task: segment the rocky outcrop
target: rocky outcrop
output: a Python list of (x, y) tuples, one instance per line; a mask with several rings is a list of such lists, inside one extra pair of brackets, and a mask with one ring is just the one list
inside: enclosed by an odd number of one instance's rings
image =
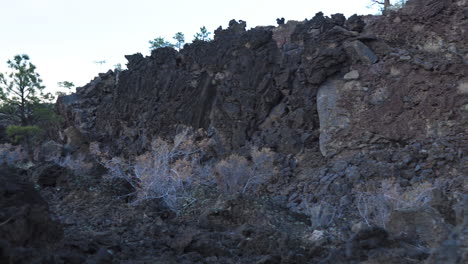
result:
[[(467, 101), (465, 87), (467, 83), (465, 17), (459, 6), (467, 6), (464, 1), (436, 1), (442, 4), (421, 3), (411, 0), (402, 11), (379, 18), (366, 18), (368, 24), (364, 29), (362, 20), (355, 16), (347, 20), (341, 14), (326, 18), (320, 13), (307, 22), (290, 22), (275, 27), (259, 27), (246, 31), (244, 22), (231, 21), (229, 28), (217, 30), (213, 42), (196, 42), (187, 46), (179, 52), (169, 48), (157, 49), (146, 59), (140, 54), (128, 56), (128, 70), (103, 74), (74, 94), (59, 98), (58, 106), (68, 125), (76, 128), (88, 141), (99, 141), (112, 146), (115, 152), (139, 153), (145, 150), (155, 136), (172, 136), (180, 125), (206, 129), (215, 140), (219, 154), (238, 149), (250, 142), (271, 147), (281, 152), (298, 153), (305, 148), (318, 149), (320, 137), (322, 155), (328, 156), (346, 149), (356, 149), (378, 144), (391, 144), (462, 133), (462, 126), (453, 127), (455, 123), (466, 122)], [(418, 12), (414, 5), (424, 5), (425, 12)], [(343, 77), (351, 71), (359, 75), (354, 78)]]
[[(317, 261), (343, 263), (362, 261), (369, 263), (392, 263), (396, 259), (413, 263), (428, 259), (436, 263), (455, 263), (465, 258), (462, 235), (466, 227), (466, 217), (460, 209), (466, 196), (465, 183), (468, 165), (468, 75), (467, 2), (463, 0), (446, 0), (430, 1), (410, 0), (402, 10), (389, 12), (385, 16), (351, 17), (347, 19), (339, 14), (327, 17), (320, 13), (303, 22), (289, 21), (274, 27), (258, 27), (247, 31), (245, 22), (232, 20), (227, 29), (218, 28), (212, 42), (196, 41), (178, 52), (170, 48), (156, 49), (148, 58), (138, 54), (128, 56), (128, 70), (102, 74), (86, 86), (77, 89), (77, 93), (59, 98), (57, 108), (67, 121), (65, 134), (69, 151), (84, 150), (89, 142), (96, 141), (112, 155), (132, 156), (148, 150), (156, 137), (172, 137), (184, 126), (205, 129), (215, 157), (220, 158), (233, 152), (241, 153), (251, 145), (266, 146), (282, 154), (281, 177), (266, 188), (271, 199), (296, 213), (309, 215), (314, 230), (309, 236), (322, 247), (327, 239), (338, 241), (317, 257)], [(217, 239), (204, 234), (186, 232), (181, 235), (186, 244), (170, 246), (176, 251), (193, 251), (209, 258), (208, 244)], [(359, 228), (381, 215), (380, 228)], [(396, 188), (382, 194), (385, 182)], [(263, 263), (275, 263), (276, 256), (268, 256)], [(392, 197), (393, 201), (371, 200), (378, 197)], [(218, 249), (217, 255), (227, 254), (225, 247)], [(395, 200), (406, 204), (398, 208)], [(335, 227), (327, 229), (333, 221)], [(444, 254), (449, 251), (457, 255)]]
[(261, 145), (267, 145), (280, 151), (297, 153), (304, 147), (315, 148), (318, 142), (318, 117), (315, 99), (319, 85), (330, 76), (338, 73), (349, 65), (345, 49), (346, 40), (359, 34), (345, 29), (343, 23), (344, 19), (330, 19), (319, 13), (312, 20), (301, 23), (290, 22), (277, 28), (261, 27), (246, 31), (244, 22), (231, 21), (228, 29), (217, 29), (213, 42), (196, 42), (187, 46), (179, 53), (169, 48), (155, 50), (150, 57), (144, 58), (139, 54), (127, 56), (129, 69), (122, 72), (102, 74), (87, 86), (78, 89), (77, 94), (59, 98), (58, 107), (70, 126), (74, 126), (91, 141), (99, 141), (111, 144), (117, 154), (123, 150), (134, 153), (143, 151), (154, 137), (174, 134), (179, 124), (207, 130), (216, 140), (219, 153), (241, 148), (251, 141)]

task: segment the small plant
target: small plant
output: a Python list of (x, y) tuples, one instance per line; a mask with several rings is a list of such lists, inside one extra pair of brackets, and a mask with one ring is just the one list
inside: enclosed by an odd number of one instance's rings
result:
[(151, 51), (159, 48), (170, 47), (174, 47), (174, 44), (171, 43), (167, 41), (162, 37), (158, 37), (153, 40), (150, 40), (149, 42)]
[[(62, 82), (58, 82), (57, 84), (60, 88), (64, 88), (68, 90), (69, 93), (71, 93), (71, 89), (76, 86), (75, 85), (73, 82), (64, 81)], [(66, 92), (65, 93), (66, 95)]]
[(253, 193), (257, 192), (260, 186), (268, 182), (272, 177), (279, 172), (274, 164), (274, 152), (266, 148), (259, 150), (253, 147), (250, 154), (251, 158), (250, 162), (244, 157), (234, 154), (216, 164), (214, 168), (215, 175), (218, 183), (218, 187), (223, 191), (230, 194), (241, 193), (243, 194), (249, 192)]
[(117, 72), (121, 72), (123, 69), (121, 63), (118, 63), (114, 65), (114, 71)]
[(209, 36), (211, 33), (210, 31), (209, 33), (205, 26), (203, 26), (200, 28), (200, 32), (196, 33), (194, 36), (194, 41), (211, 41), (211, 38), (210, 40)]
[(398, 184), (391, 180), (387, 180), (382, 182), (381, 186), (377, 188), (368, 188), (368, 190), (364, 191), (362, 189), (357, 191), (356, 202), (359, 214), (368, 225), (376, 225), (384, 227), (388, 221), (389, 217), (394, 210), (417, 207), (421, 207), (429, 203), (432, 197), (432, 192), (435, 188), (431, 183), (424, 183), (407, 188), (403, 190)]
[(173, 38), (176, 42), (174, 46), (180, 51), (180, 50), (183, 46), (183, 45), (185, 42), (185, 37), (183, 33), (181, 32), (177, 32), (174, 36)]

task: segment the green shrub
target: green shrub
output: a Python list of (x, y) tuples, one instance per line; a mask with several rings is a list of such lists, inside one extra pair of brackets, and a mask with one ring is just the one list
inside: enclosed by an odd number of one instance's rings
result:
[(18, 144), (24, 142), (28, 143), (32, 143), (36, 140), (40, 138), (43, 132), (43, 130), (37, 126), (19, 126), (11, 125), (6, 128), (6, 133), (8, 137), (9, 137), (14, 144)]

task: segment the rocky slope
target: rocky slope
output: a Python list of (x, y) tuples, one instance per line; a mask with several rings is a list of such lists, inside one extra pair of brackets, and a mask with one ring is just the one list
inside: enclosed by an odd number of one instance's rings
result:
[[(170, 140), (184, 127), (192, 127), (209, 140), (205, 162), (222, 159), (233, 153), (244, 155), (251, 146), (268, 147), (278, 153), (279, 176), (265, 185), (261, 197), (225, 196), (208, 197), (189, 214), (176, 217), (158, 204), (136, 209), (117, 196), (127, 194), (130, 187), (101, 179), (100, 167), (90, 161), (88, 173), (94, 176), (77, 184), (74, 176), (60, 189), (44, 186), (41, 192), (48, 200), (56, 218), (65, 224), (65, 238), (74, 241), (89, 241), (79, 246), (81, 254), (93, 255), (104, 247), (103, 260), (110, 251), (118, 263), (147, 263), (155, 260), (166, 263), (462, 263), (468, 260), (467, 240), (468, 110), (468, 3), (464, 0), (409, 0), (403, 9), (382, 16), (352, 17), (347, 19), (339, 14), (326, 17), (319, 13), (310, 20), (301, 22), (289, 21), (276, 27), (259, 27), (246, 31), (246, 22), (231, 20), (229, 28), (216, 30), (214, 41), (188, 44), (179, 52), (169, 48), (156, 49), (149, 58), (138, 54), (128, 56), (128, 70), (102, 74), (86, 86), (77, 89), (77, 93), (59, 98), (56, 109), (65, 117), (64, 152), (74, 157), (89, 155), (90, 142), (96, 142), (110, 155), (130, 158), (151, 149), (151, 142), (159, 136)], [(60, 178), (43, 176), (45, 182)]]

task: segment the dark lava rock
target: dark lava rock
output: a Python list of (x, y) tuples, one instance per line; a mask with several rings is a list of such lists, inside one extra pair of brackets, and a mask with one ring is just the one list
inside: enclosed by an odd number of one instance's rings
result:
[(346, 28), (352, 31), (360, 32), (364, 29), (365, 25), (365, 23), (361, 18), (361, 17), (355, 14), (348, 18), (348, 20), (346, 20), (345, 25)]
[(50, 218), (48, 205), (30, 183), (20, 182), (20, 171), (3, 167), (0, 170), (0, 210), (0, 263), (34, 263), (31, 261), (44, 255), (43, 251), (61, 239), (63, 234), (61, 226)]
[(40, 186), (45, 187), (54, 187), (58, 185), (63, 185), (67, 178), (67, 169), (56, 164), (52, 163), (45, 163), (31, 169), (32, 173), (32, 177)]

